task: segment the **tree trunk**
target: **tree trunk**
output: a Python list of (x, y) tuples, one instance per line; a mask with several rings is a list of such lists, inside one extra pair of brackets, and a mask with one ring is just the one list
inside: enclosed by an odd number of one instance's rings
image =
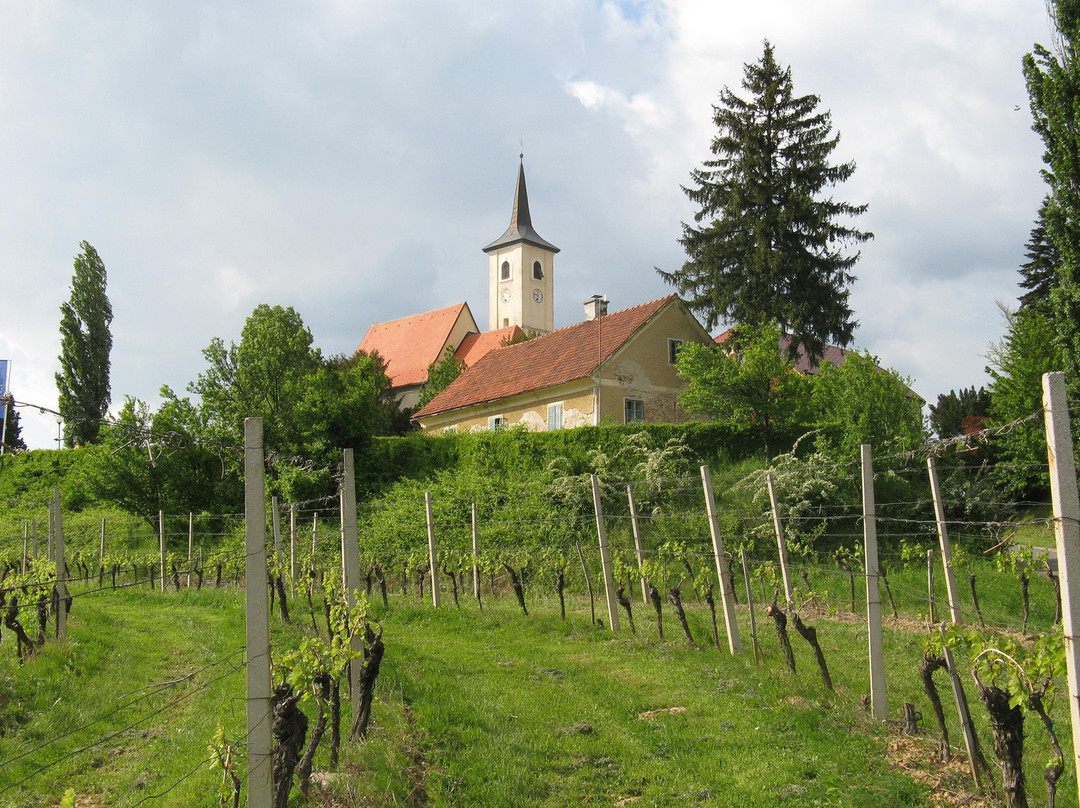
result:
[(705, 599), (710, 611), (712, 634), (714, 640), (714, 644), (717, 649), (721, 648), (718, 632), (718, 627), (714, 594), (714, 584), (710, 582), (706, 590)]
[(1003, 774), (1003, 787), (1006, 808), (1027, 808), (1024, 772), (1022, 767), (1023, 757), (1023, 731), (1024, 715), (1019, 706), (1010, 707), (1010, 693), (995, 686), (984, 686), (977, 680), (980, 698), (989, 713), (994, 740), (994, 750), (1002, 764)]
[(636, 628), (633, 620), (631, 604), (625, 593), (625, 586), (620, 584), (616, 591), (616, 598), (618, 602), (623, 608), (626, 613), (631, 629), (632, 634), (636, 634)]
[(788, 667), (791, 672), (796, 673), (796, 666), (792, 648), (787, 630), (787, 616), (779, 606), (775, 595), (773, 601), (765, 612), (773, 619), (776, 629), (781, 647), (783, 651)]
[(679, 587), (673, 587), (669, 589), (669, 600), (673, 605), (677, 617), (683, 630), (687, 640), (691, 647), (697, 647), (690, 631), (683, 606), (681, 600), (681, 595)]
[(369, 625), (365, 625), (365, 644), (362, 669), (359, 678), (359, 685), (361, 689), (360, 701), (357, 713), (354, 717), (350, 735), (354, 738), (364, 738), (367, 733), (369, 724), (375, 684), (379, 671), (384, 651), (381, 628), (377, 636), (372, 630)]
[(521, 577), (517, 571), (513, 569), (510, 565), (504, 562), (503, 565), (510, 575), (513, 590), (523, 612), (527, 617), (528, 613), (525, 601), (523, 587)]
[(331, 680), (328, 673), (322, 672), (315, 677), (315, 683), (319, 689), (318, 702), (319, 711), (315, 726), (312, 731), (308, 746), (297, 767), (297, 787), (302, 797), (307, 798), (309, 790), (314, 757), (327, 728), (327, 709), (331, 687)]
[(273, 710), (273, 735), (274, 741), (272, 755), (274, 794), (273, 808), (287, 808), (295, 768), (300, 760), (307, 733), (308, 721), (306, 715), (296, 706), (301, 696), (294, 694), (291, 685), (282, 683), (275, 687), (272, 698)]
[(817, 633), (814, 627), (804, 625), (798, 613), (792, 613), (792, 621), (797, 631), (810, 645), (814, 652), (815, 656), (823, 681), (824, 686), (831, 691), (834, 690), (833, 686), (826, 662), (820, 645), (817, 639)]
[(657, 618), (657, 622), (658, 638), (662, 643), (664, 639), (663, 632), (662, 609), (662, 601), (658, 591), (651, 582), (647, 582), (647, 592), (649, 600), (655, 610)]
[(940, 697), (932, 677), (935, 670), (946, 668), (946, 662), (943, 657), (926, 655), (920, 666), (919, 672), (924, 690), (932, 706), (941, 736), (941, 742), (939, 748), (943, 762), (948, 762), (951, 758), (951, 751), (948, 731)]

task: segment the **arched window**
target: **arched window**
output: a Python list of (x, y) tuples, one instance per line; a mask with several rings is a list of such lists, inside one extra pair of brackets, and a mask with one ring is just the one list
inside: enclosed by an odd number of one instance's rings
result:
[(533, 263), (533, 279), (536, 280), (541, 281), (544, 279), (544, 275), (542, 265), (538, 260)]
[(500, 281), (506, 281), (511, 279), (511, 265), (508, 260), (504, 260), (501, 265), (500, 270)]

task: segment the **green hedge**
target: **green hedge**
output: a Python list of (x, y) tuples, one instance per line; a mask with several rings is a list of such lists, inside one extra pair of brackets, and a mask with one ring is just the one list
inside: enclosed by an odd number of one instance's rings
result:
[[(749, 430), (726, 423), (691, 423), (682, 424), (643, 424), (591, 427), (545, 432), (530, 432), (514, 429), (501, 432), (482, 432), (439, 436), (417, 433), (402, 437), (375, 438), (371, 451), (358, 461), (358, 486), (362, 495), (378, 494), (400, 479), (428, 479), (440, 471), (453, 468), (483, 474), (522, 478), (544, 468), (553, 458), (568, 458), (574, 467), (584, 469), (590, 450), (614, 453), (631, 433), (648, 432), (656, 445), (662, 445), (671, 438), (681, 438), (704, 463), (724, 463), (762, 457), (763, 453), (758, 438)], [(797, 436), (789, 436), (779, 448), (787, 449)]]

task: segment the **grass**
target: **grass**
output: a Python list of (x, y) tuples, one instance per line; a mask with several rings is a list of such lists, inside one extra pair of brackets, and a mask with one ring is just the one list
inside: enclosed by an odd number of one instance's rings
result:
[[(658, 641), (652, 614), (635, 603), (636, 635), (612, 633), (590, 624), (587, 600), (575, 596), (568, 621), (559, 620), (556, 601), (535, 590), (529, 593), (530, 617), (522, 615), (512, 597), (486, 598), (482, 613), (471, 600), (436, 610), (412, 596), (393, 595), (389, 611), (376, 606), (387, 648), (377, 690), (372, 733), (362, 744), (346, 744), (338, 771), (328, 774), (324, 748), (315, 768), (324, 772), (311, 804), (471, 806), (805, 806), (929, 805), (934, 797), (906, 769), (921, 769), (962, 793), (967, 782), (932, 763), (937, 736), (918, 675), (924, 640), (914, 619), (890, 625), (885, 634), (890, 719), (899, 719), (903, 702), (910, 701), (925, 715), (927, 729), (899, 768), (888, 752), (897, 739), (894, 725), (873, 721), (859, 704), (867, 689), (865, 624), (862, 617), (808, 612), (808, 621), (817, 627), (837, 692), (824, 690), (808, 645), (792, 632), (799, 675), (786, 672), (771, 622), (757, 610), (762, 662), (754, 665), (746, 608), (738, 611), (745, 652), (737, 657), (708, 646), (707, 611), (688, 596), (687, 608), (698, 648), (687, 645), (668, 606), (664, 610), (666, 642)], [(52, 643), (22, 666), (16, 662), (11, 632), (5, 632), (0, 654), (0, 807), (57, 806), (70, 787), (82, 806), (214, 806), (220, 774), (206, 765), (207, 745), (218, 723), (235, 739), (244, 730), (244, 673), (233, 653), (243, 641), (242, 593), (212, 588), (164, 595), (137, 588), (76, 598), (67, 643)], [(918, 615), (920, 577), (915, 569), (894, 571), (891, 579), (900, 608)], [(1029, 718), (1029, 788), (1035, 796), (1049, 745)], [(1008, 579), (980, 571), (986, 610), (1010, 610)], [(964, 661), (960, 664), (987, 755), (993, 747)], [(820, 571), (809, 578), (817, 589), (846, 588), (846, 577)], [(946, 681), (938, 683), (957, 745), (959, 728)], [(295, 644), (300, 631), (275, 625), (275, 649)], [(1070, 771), (1062, 783), (1061, 804), (1075, 798), (1075, 774)], [(1039, 587), (1037, 611), (1041, 622), (1051, 606)], [(1059, 731), (1068, 726), (1061, 698), (1055, 708)], [(294, 620), (310, 623), (295, 598)]]

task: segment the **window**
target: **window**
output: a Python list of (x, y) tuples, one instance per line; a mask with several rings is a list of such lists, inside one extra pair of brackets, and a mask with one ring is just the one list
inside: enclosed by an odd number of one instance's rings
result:
[(547, 409), (548, 413), (548, 430), (553, 431), (558, 430), (563, 428), (563, 402), (549, 404)]
[(504, 260), (501, 265), (500, 270), (500, 281), (507, 281), (511, 279), (511, 265), (508, 260)]
[(505, 416), (490, 416), (488, 419), (488, 430), (493, 432), (504, 430), (507, 426), (507, 422)]
[(542, 265), (538, 260), (533, 263), (533, 279), (536, 280), (541, 281), (544, 279), (544, 275)]
[(644, 422), (644, 402), (640, 400), (629, 399), (625, 399), (625, 423)]
[(679, 349), (683, 344), (684, 341), (679, 339), (668, 339), (669, 361), (670, 364), (675, 365), (677, 360), (677, 354)]

